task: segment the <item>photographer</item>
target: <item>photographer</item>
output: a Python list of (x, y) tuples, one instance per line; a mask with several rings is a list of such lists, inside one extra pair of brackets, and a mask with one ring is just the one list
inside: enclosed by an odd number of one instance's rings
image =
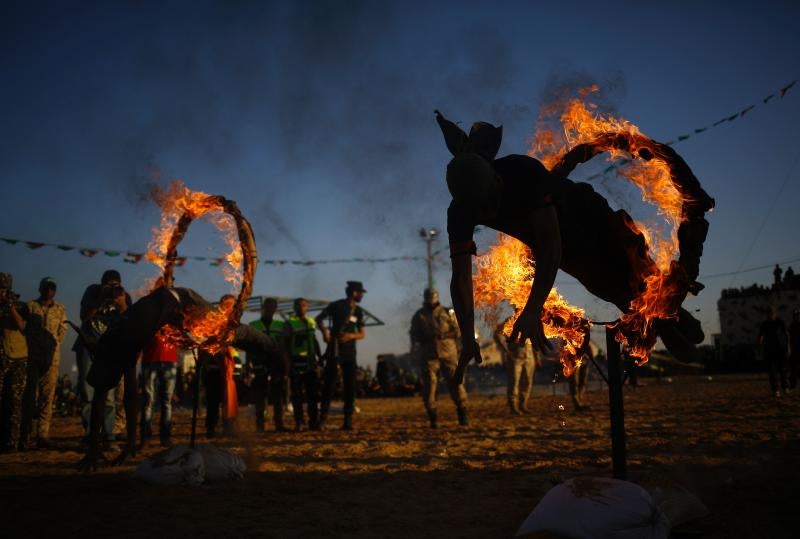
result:
[(0, 343), (0, 452), (12, 452), (18, 449), (20, 438), (22, 399), (26, 384), (28, 352), (24, 331), (28, 314), (25, 304), (18, 301), (19, 296), (12, 291), (12, 276), (7, 273), (0, 273), (0, 327), (3, 333)]
[[(79, 374), (78, 386), (82, 407), (82, 421), (88, 435), (90, 427), (90, 411), (94, 388), (85, 381), (92, 363), (90, 350), (111, 325), (115, 323), (128, 309), (132, 303), (130, 296), (121, 285), (121, 276), (117, 270), (108, 270), (103, 273), (100, 284), (94, 284), (87, 287), (81, 300), (80, 316), (81, 320), (81, 333), (74, 346)], [(103, 443), (109, 447), (114, 439), (115, 405), (115, 390), (107, 393), (103, 424), (104, 430)]]

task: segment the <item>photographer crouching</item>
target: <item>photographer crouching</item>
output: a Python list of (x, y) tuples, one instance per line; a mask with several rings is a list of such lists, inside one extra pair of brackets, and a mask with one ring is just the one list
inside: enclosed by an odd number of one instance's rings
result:
[(26, 305), (18, 301), (20, 296), (12, 291), (12, 276), (7, 273), (0, 273), (0, 327), (3, 333), (0, 343), (0, 452), (14, 452), (19, 448), (22, 404), (27, 375), (28, 349), (24, 332), (28, 313)]

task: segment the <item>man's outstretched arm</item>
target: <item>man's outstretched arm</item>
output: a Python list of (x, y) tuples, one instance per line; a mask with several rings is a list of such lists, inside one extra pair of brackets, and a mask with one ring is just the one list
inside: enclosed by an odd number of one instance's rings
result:
[(553, 205), (531, 211), (529, 221), (532, 233), (531, 237), (532, 243), (531, 247), (536, 263), (536, 272), (532, 288), (525, 307), (515, 323), (511, 335), (511, 340), (523, 344), (528, 338), (536, 349), (543, 351), (550, 351), (552, 347), (544, 335), (541, 318), (543, 305), (553, 286), (560, 263), (561, 255), (561, 238), (557, 212)]
[(475, 330), (474, 325), (474, 306), (472, 282), (472, 265), (470, 253), (460, 253), (452, 256), (451, 296), (462, 339), (462, 348), (455, 376), (458, 383), (462, 383), (465, 371), (469, 362), (474, 358), (477, 364), (482, 362), (480, 348), (474, 337)]

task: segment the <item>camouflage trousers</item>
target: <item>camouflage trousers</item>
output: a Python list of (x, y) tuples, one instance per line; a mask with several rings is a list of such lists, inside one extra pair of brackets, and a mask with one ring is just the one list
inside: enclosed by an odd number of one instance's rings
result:
[(14, 359), (0, 358), (0, 442), (6, 449), (17, 450), (20, 439), (20, 431), (22, 415), (22, 401), (27, 379), (27, 358), (20, 358)]
[(60, 350), (57, 348), (54, 354), (52, 363), (48, 369), (41, 377), (39, 381), (37, 407), (37, 413), (39, 422), (38, 427), (38, 438), (48, 439), (52, 418), (54, 397), (59, 376)]
[(527, 407), (527, 402), (530, 397), (532, 388), (536, 364), (533, 358), (514, 358), (505, 360), (505, 365), (507, 372), (507, 396), (509, 405), (513, 406), (517, 405), (523, 408)]
[(434, 358), (421, 361), (421, 377), (423, 386), (422, 395), (426, 410), (432, 411), (436, 409), (438, 374), (440, 370), (442, 371), (451, 397), (457, 408), (461, 409), (465, 407), (467, 403), (467, 395), (464, 384), (456, 384), (454, 377), (455, 371), (457, 364), (457, 359), (446, 360)]

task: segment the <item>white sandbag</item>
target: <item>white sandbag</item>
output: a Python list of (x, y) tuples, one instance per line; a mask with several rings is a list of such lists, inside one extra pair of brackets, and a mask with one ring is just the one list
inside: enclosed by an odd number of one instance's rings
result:
[(596, 539), (666, 539), (669, 535), (669, 523), (648, 492), (634, 483), (607, 478), (586, 477), (570, 479), (550, 489), (517, 531), (518, 536), (540, 531), (546, 531), (577, 539), (589, 538)]
[(232, 479), (239, 479), (243, 477), (246, 470), (246, 465), (243, 459), (237, 455), (209, 444), (197, 444), (196, 449), (202, 456), (205, 466), (205, 479), (209, 481), (218, 481)]
[(148, 483), (156, 485), (179, 485), (196, 486), (203, 483), (206, 476), (203, 456), (199, 452), (191, 450), (188, 446), (175, 446), (152, 456), (142, 461), (135, 469), (134, 476)]

